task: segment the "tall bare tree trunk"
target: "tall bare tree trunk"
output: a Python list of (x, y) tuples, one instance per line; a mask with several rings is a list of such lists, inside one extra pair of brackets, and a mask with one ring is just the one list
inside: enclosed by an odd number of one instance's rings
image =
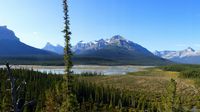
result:
[(10, 92), (11, 91), (12, 106), (12, 110), (11, 111), (17, 112), (17, 106), (16, 105), (17, 101), (17, 97), (16, 94), (17, 96), (16, 91), (15, 78), (13, 76), (9, 65), (7, 62), (6, 66), (8, 71), (8, 78), (9, 76), (8, 80), (10, 81), (11, 88)]

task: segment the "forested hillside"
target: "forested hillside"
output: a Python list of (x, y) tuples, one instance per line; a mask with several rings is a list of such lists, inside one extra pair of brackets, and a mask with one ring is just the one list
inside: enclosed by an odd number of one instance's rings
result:
[[(72, 85), (72, 92), (75, 96), (71, 103), (73, 108), (77, 112), (94, 112), (98, 111), (107, 112), (114, 112), (143, 111), (154, 112), (158, 111), (162, 111), (169, 112), (173, 110), (179, 112), (184, 111), (188, 111), (193, 109), (197, 109), (200, 107), (199, 96), (199, 92), (191, 86), (186, 86), (180, 87), (179, 79), (174, 80), (169, 78), (165, 80), (166, 76), (168, 75), (170, 76), (169, 72), (160, 72), (156, 70), (151, 70), (147, 72), (143, 72), (133, 73), (128, 75), (122, 76), (103, 76), (88, 74), (87, 73), (80, 75), (74, 75)], [(20, 91), (20, 97), (25, 98), (24, 101), (36, 101), (33, 105), (24, 107), (24, 112), (54, 112), (65, 111), (66, 108), (64, 104), (67, 100), (66, 95), (65, 86), (63, 82), (63, 77), (60, 75), (49, 74), (37, 72), (30, 70), (19, 69), (12, 70), (18, 86), (22, 80), (27, 82), (25, 91)], [(8, 76), (7, 74), (7, 70), (3, 69), (0, 69), (0, 109), (2, 112), (6, 112), (11, 110), (11, 95), (9, 90), (10, 86), (9, 81), (7, 81)], [(165, 77), (160, 79), (161, 83), (156, 79), (162, 76)], [(176, 73), (172, 73), (171, 74), (174, 78)], [(142, 80), (145, 80), (145, 82), (141, 83)]]

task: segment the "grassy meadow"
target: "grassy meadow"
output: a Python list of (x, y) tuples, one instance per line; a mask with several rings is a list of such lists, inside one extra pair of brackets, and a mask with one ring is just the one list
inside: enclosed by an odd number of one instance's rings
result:
[[(181, 106), (182, 109), (183, 107), (183, 111), (190, 111), (194, 110), (199, 111), (200, 107), (200, 92), (199, 79), (200, 75), (195, 72), (197, 76), (193, 77), (187, 76), (186, 74), (192, 75), (193, 72), (199, 70), (200, 66), (194, 65), (168, 65), (170, 66), (165, 66), (152, 68), (148, 68), (144, 71), (129, 73), (126, 75), (101, 76), (93, 76), (79, 77), (78, 79), (93, 83), (100, 85), (112, 87), (119, 89), (123, 91), (129, 91), (134, 93), (138, 93), (141, 94), (137, 96), (148, 98), (147, 99), (156, 103), (159, 108), (161, 108), (156, 111), (164, 111), (162, 110), (168, 111), (170, 111), (166, 109), (170, 107), (164, 106), (165, 105), (170, 105), (167, 103), (171, 102), (173, 96), (174, 98), (174, 105), (177, 109)], [(176, 89), (174, 91), (169, 89), (171, 85), (173, 79), (177, 83), (174, 85)], [(172, 68), (174, 69), (172, 70), (168, 68)], [(173, 68), (179, 68), (176, 70)]]

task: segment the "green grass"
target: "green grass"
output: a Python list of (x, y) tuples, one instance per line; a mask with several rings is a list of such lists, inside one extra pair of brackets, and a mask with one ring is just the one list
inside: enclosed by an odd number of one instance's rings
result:
[(145, 89), (145, 88), (151, 87), (152, 90), (158, 90), (160, 84), (161, 85), (166, 85), (166, 83), (170, 81), (171, 78), (177, 78), (179, 73), (175, 72), (172, 72), (162, 71), (158, 69), (152, 69), (154, 70), (143, 71), (134, 73), (130, 73), (127, 75), (108, 76), (103, 76), (85, 77), (79, 77), (82, 79), (87, 81), (92, 82), (99, 84), (107, 85), (115, 87), (121, 89), (137, 90), (143, 90), (150, 91)]
[[(184, 108), (190, 109), (192, 105), (194, 105), (199, 108), (200, 108), (200, 104), (199, 99), (200, 93), (199, 91), (200, 89), (198, 85), (196, 85), (197, 81), (192, 78), (185, 78), (187, 77), (182, 78), (182, 72), (177, 72), (176, 70), (168, 71), (165, 70), (160, 68), (152, 68), (145, 71), (143, 71), (134, 73), (130, 73), (126, 75), (110, 76), (101, 76), (83, 77), (79, 77), (79, 80), (82, 80), (97, 84), (98, 85), (110, 86), (118, 89), (131, 91), (134, 92), (142, 92), (146, 97), (155, 98), (154, 95), (158, 95), (158, 97), (163, 97), (168, 94), (168, 88), (170, 84), (171, 79), (175, 79), (177, 83), (177, 88), (176, 92), (177, 96), (176, 95), (177, 101), (180, 99), (184, 105)], [(181, 67), (188, 68), (192, 67), (193, 65), (185, 66), (186, 65), (181, 65)], [(194, 65), (198, 70), (198, 66)]]
[(173, 71), (178, 72), (180, 73), (179, 77), (182, 78), (194, 80), (196, 84), (196, 86), (200, 86), (200, 65), (170, 65), (166, 66), (158, 67), (159, 68), (166, 71)]

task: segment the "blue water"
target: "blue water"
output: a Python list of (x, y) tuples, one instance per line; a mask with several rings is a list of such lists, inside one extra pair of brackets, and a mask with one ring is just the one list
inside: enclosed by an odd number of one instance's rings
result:
[[(144, 70), (146, 68), (153, 67), (151, 66), (102, 66), (86, 65), (77, 65), (75, 66), (74, 66), (72, 70), (73, 70), (73, 72), (78, 74), (88, 72), (93, 73), (97, 73), (107, 75), (124, 75), (130, 72), (136, 72)], [(60, 74), (64, 74), (64, 66), (43, 66), (27, 65), (15, 65), (11, 67), (14, 68), (20, 68), (33, 69), (33, 70), (42, 72)], [(5, 68), (5, 66), (0, 66), (0, 68)]]
[[(72, 70), (73, 72), (78, 74), (86, 72), (97, 73), (107, 75), (124, 75), (130, 72), (136, 72), (144, 70), (145, 68), (149, 68), (151, 66), (139, 66), (141, 67), (135, 66), (97, 66), (83, 65), (79, 66), (81, 65), (77, 66), (74, 66)], [(50, 72), (58, 74), (64, 74), (64, 68), (62, 69), (58, 68), (60, 69), (52, 68), (54, 69), (44, 68), (46, 69), (42, 68), (38, 68), (40, 69), (34, 69), (42, 72), (46, 72), (48, 73)]]

